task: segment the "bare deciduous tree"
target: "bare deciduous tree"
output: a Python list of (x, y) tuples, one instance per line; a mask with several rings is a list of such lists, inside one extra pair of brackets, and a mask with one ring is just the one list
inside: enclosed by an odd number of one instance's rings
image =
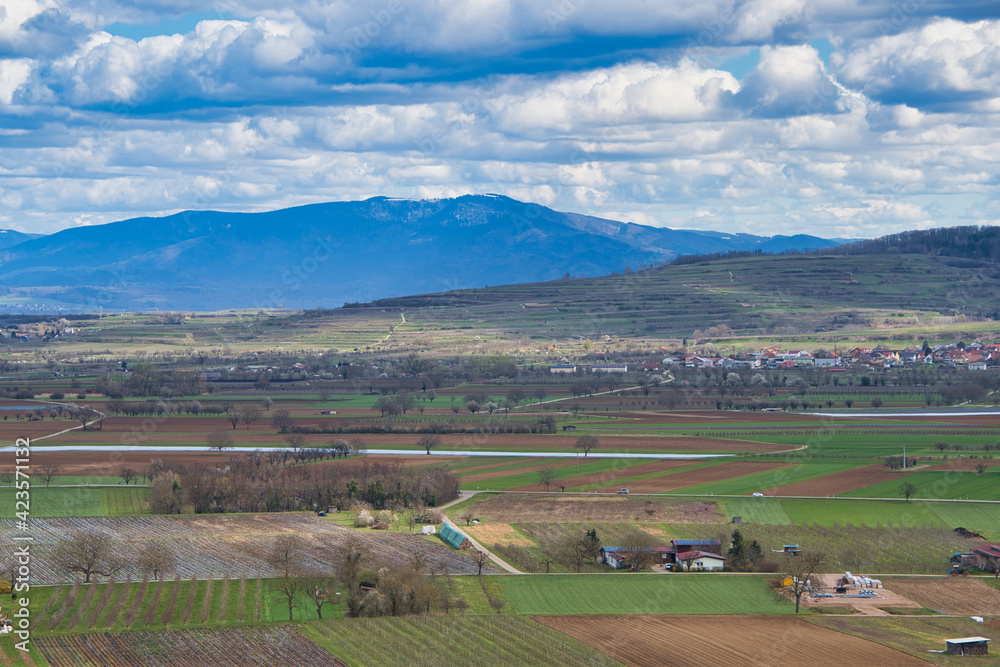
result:
[(207, 438), (208, 445), (214, 449), (221, 451), (234, 445), (234, 440), (228, 433), (222, 432), (212, 432)]
[(423, 436), (419, 439), (417, 445), (425, 449), (427, 455), (430, 455), (432, 449), (436, 447), (440, 444), (440, 439), (438, 436), (428, 434)]
[(580, 437), (576, 440), (575, 447), (577, 449), (583, 450), (585, 457), (590, 453), (588, 452), (600, 446), (597, 436), (585, 435)]
[(490, 559), (486, 552), (480, 550), (476, 550), (475, 554), (473, 554), (473, 562), (477, 565), (478, 569), (478, 576), (481, 576), (483, 567), (488, 563)]
[(791, 579), (791, 584), (785, 587), (794, 597), (796, 605), (795, 613), (799, 612), (801, 596), (810, 584), (811, 577), (818, 572), (826, 556), (821, 552), (804, 551), (797, 554), (786, 554), (783, 569), (786, 579)]
[(98, 533), (80, 533), (59, 543), (54, 551), (53, 559), (57, 566), (70, 573), (84, 574), (85, 582), (90, 582), (92, 576), (112, 577), (125, 568), (127, 563), (117, 552), (117, 546), (111, 538), (106, 535)]
[(50, 460), (38, 467), (38, 476), (42, 478), (48, 487), (53, 478), (61, 473), (63, 469), (61, 465), (58, 462)]
[(319, 619), (322, 619), (322, 608), (328, 604), (336, 604), (338, 601), (335, 590), (336, 582), (333, 577), (321, 575), (312, 575), (301, 577), (302, 589), (312, 602), (315, 607)]
[(277, 592), (287, 601), (290, 621), (292, 620), (296, 597), (305, 590), (305, 574), (302, 567), (302, 546), (300, 538), (295, 535), (287, 535), (277, 538), (267, 557), (267, 562), (275, 571), (276, 575), (270, 582), (270, 589)]
[(549, 491), (549, 486), (558, 476), (557, 470), (552, 466), (548, 466), (538, 471), (538, 476), (540, 483), (544, 484), (546, 491)]
[(283, 434), (287, 433), (293, 424), (292, 419), (288, 410), (282, 409), (274, 412), (271, 419), (272, 427), (279, 431), (279, 433)]
[(137, 565), (144, 575), (154, 579), (158, 579), (167, 572), (173, 571), (176, 566), (176, 558), (172, 549), (159, 541), (150, 541), (141, 550), (138, 556)]
[(246, 425), (247, 430), (252, 423), (260, 418), (260, 411), (254, 407), (248, 406), (239, 411), (239, 420)]
[(903, 496), (908, 503), (909, 498), (916, 493), (917, 489), (916, 485), (908, 481), (906, 481), (900, 484), (899, 491), (899, 495)]
[(648, 533), (632, 526), (623, 536), (620, 543), (626, 555), (626, 563), (632, 571), (639, 571), (647, 569), (654, 564), (658, 556), (655, 547), (659, 546), (655, 538)]

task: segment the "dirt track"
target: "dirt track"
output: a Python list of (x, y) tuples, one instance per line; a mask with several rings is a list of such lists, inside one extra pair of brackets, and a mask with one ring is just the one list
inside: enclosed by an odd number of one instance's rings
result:
[(875, 643), (816, 626), (800, 619), (781, 616), (678, 616), (559, 616), (533, 617), (536, 621), (565, 633), (632, 667), (658, 667), (666, 664), (675, 667), (701, 667), (705, 665), (737, 665), (779, 667), (809, 665), (815, 667), (840, 667), (844, 665), (878, 665), (882, 667), (904, 667), (926, 665), (924, 661)]

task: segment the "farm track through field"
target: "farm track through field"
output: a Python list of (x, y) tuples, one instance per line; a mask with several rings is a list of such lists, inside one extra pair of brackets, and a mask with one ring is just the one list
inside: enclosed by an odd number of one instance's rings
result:
[(916, 667), (928, 663), (883, 646), (812, 625), (800, 619), (776, 616), (538, 616), (535, 620), (577, 639), (619, 660), (630, 667), (702, 667), (706, 665), (758, 665), (770, 667), (842, 667), (846, 665), (877, 665), (881, 667)]

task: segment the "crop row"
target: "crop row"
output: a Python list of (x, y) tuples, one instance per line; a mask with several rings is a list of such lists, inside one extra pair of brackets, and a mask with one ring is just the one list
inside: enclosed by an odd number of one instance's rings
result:
[(181, 630), (157, 632), (114, 633), (38, 638), (35, 642), (46, 659), (52, 666), (98, 664), (113, 667), (120, 665), (144, 665), (152, 667), (181, 665), (232, 666), (285, 664), (290, 665), (344, 665), (293, 628), (277, 627), (247, 627), (243, 628)]
[[(41, 519), (29, 519), (27, 529), (21, 532), (32, 535), (34, 543), (56, 542), (78, 532), (101, 533), (115, 539), (139, 539), (151, 537), (178, 537), (215, 536), (238, 534), (315, 533), (339, 532), (343, 529), (328, 521), (321, 521), (311, 514), (297, 513), (270, 514), (171, 516), (76, 517)], [(14, 519), (0, 519), (0, 539), (16, 532), (16, 525)]]

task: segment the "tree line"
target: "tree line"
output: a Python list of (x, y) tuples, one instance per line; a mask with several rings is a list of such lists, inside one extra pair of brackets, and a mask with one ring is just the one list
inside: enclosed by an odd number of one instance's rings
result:
[(184, 466), (153, 461), (145, 474), (152, 480), (150, 502), (153, 513), (166, 514), (179, 513), (186, 504), (196, 513), (301, 511), (348, 506), (355, 501), (367, 502), (375, 509), (403, 509), (419, 505), (431, 507), (458, 497), (459, 479), (445, 467), (417, 468), (404, 466), (399, 463), (371, 463), (366, 461), (347, 464), (296, 466), (283, 465), (282, 457), (256, 453), (247, 457), (232, 457), (224, 468), (213, 468), (199, 464)]

